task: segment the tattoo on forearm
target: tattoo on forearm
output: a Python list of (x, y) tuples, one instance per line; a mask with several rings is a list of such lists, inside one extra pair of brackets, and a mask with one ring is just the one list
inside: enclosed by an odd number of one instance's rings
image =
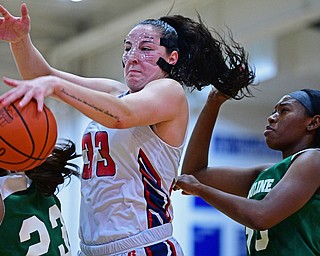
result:
[(70, 94), (63, 89), (62, 90), (61, 92), (65, 94), (65, 95), (74, 99), (92, 108), (97, 111), (105, 114), (117, 120), (118, 121), (119, 121), (119, 117), (117, 116), (115, 116), (108, 111), (104, 109), (100, 108), (99, 108), (93, 104), (91, 104), (82, 99), (81, 99)]

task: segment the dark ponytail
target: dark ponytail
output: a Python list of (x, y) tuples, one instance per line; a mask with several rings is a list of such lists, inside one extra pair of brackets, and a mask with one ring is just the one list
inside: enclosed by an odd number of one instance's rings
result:
[(180, 15), (165, 16), (160, 19), (174, 28), (178, 35), (178, 40), (179, 58), (177, 64), (171, 69), (170, 77), (176, 80), (185, 86), (192, 89), (202, 90), (206, 85), (212, 85), (222, 92), (235, 99), (240, 99), (246, 96), (252, 96), (248, 86), (254, 82), (255, 75), (248, 63), (248, 57), (243, 47), (234, 41), (231, 32), (228, 33), (229, 38), (228, 42), (215, 30), (210, 31), (203, 23), (198, 13), (198, 22)]

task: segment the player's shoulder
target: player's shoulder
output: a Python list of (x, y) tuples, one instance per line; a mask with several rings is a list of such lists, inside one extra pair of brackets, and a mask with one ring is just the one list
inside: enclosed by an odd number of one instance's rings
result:
[(304, 160), (310, 160), (312, 159), (319, 160), (320, 163), (320, 148), (309, 148), (300, 151), (293, 155), (291, 159), (293, 161), (297, 159)]
[(186, 95), (183, 86), (175, 80), (170, 78), (161, 78), (163, 79), (158, 79), (150, 82), (146, 85), (146, 89), (150, 91), (151, 89), (152, 93), (152, 94), (156, 94), (157, 96), (161, 96), (165, 97), (168, 101), (174, 101), (179, 102), (179, 99), (186, 101)]
[(175, 88), (183, 89), (182, 85), (180, 83), (173, 79), (169, 78), (160, 78), (162, 79), (157, 79), (152, 81), (147, 84), (148, 88), (150, 86), (154, 86), (161, 85), (163, 87), (169, 86), (170, 88), (174, 87)]
[(315, 168), (316, 170), (320, 170), (320, 149), (318, 148), (310, 148), (298, 152), (292, 156), (291, 161), (292, 162), (291, 166), (298, 166), (304, 169), (305, 170), (310, 169), (311, 172), (314, 172)]

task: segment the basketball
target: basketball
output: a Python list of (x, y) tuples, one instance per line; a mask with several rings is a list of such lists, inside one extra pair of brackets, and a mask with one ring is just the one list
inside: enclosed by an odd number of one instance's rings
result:
[(21, 109), (18, 106), (20, 99), (3, 108), (0, 108), (0, 168), (13, 171), (24, 171), (29, 170), (43, 163), (53, 150), (57, 139), (57, 126), (55, 118), (49, 107), (44, 106), (42, 113), (37, 111), (37, 104), (35, 100), (30, 101), (30, 103)]

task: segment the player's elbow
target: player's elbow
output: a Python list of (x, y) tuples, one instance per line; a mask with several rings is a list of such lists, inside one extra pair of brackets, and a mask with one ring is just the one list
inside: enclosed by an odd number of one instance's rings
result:
[(125, 121), (127, 120), (121, 119), (115, 121), (113, 127), (111, 128), (120, 129), (125, 129), (130, 127), (129, 125), (128, 127), (128, 122)]
[(261, 231), (269, 229), (275, 225), (276, 223), (271, 219), (270, 218), (266, 212), (262, 212), (258, 210), (248, 219), (248, 222), (246, 226), (247, 226), (252, 229), (256, 230)]
[(120, 116), (119, 116), (115, 119), (111, 128), (120, 129), (125, 129), (130, 128), (136, 126), (136, 124), (134, 122), (135, 119), (132, 116), (128, 115), (122, 115)]

